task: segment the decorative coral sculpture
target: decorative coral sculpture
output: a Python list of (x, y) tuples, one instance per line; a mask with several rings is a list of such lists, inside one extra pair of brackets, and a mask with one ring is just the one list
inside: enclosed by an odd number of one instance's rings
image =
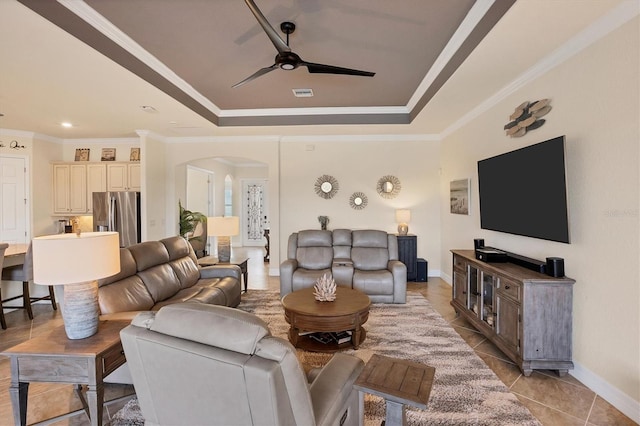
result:
[(325, 274), (320, 278), (318, 279), (314, 287), (314, 295), (316, 300), (321, 301), (334, 301), (336, 298), (336, 284), (334, 279), (329, 275)]

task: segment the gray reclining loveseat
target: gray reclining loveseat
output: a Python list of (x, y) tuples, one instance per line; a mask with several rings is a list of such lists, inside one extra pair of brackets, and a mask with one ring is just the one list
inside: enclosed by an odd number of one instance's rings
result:
[(332, 275), (337, 285), (352, 288), (367, 294), (373, 303), (406, 303), (407, 267), (398, 259), (397, 236), (378, 230), (359, 230), (337, 229), (332, 231), (326, 230), (304, 230), (291, 234), (288, 241), (287, 259), (280, 264), (280, 280), (281, 298), (293, 291), (314, 286), (318, 278), (325, 274)]

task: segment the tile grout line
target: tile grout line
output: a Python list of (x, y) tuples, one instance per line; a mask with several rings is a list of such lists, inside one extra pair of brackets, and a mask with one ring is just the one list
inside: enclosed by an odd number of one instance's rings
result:
[[(513, 394), (534, 402), (544, 407), (557, 412), (561, 413), (578, 420), (582, 421), (584, 419), (581, 419), (571, 414), (553, 407), (543, 403), (535, 399), (533, 399), (525, 395), (518, 393), (514, 391), (511, 391)], [(585, 426), (587, 425), (588, 421), (588, 416), (585, 422)]]
[(588, 412), (587, 417), (585, 421), (585, 426), (587, 426), (592, 412), (596, 402), (598, 395), (598, 394), (594, 392), (594, 395), (592, 403)]

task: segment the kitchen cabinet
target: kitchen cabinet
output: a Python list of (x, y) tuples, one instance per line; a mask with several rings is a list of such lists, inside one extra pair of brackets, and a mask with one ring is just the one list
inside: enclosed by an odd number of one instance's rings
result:
[(87, 209), (87, 177), (86, 166), (83, 164), (53, 164), (53, 210), (54, 214), (60, 214), (73, 215), (86, 213)]
[(107, 184), (106, 165), (97, 163), (86, 165), (87, 187), (87, 213), (93, 213), (93, 192), (103, 192), (107, 190)]
[(522, 370), (525, 376), (529, 376), (534, 369), (546, 369), (557, 370), (559, 375), (563, 375), (573, 368), (572, 355), (572, 293), (574, 280), (566, 277), (558, 278), (542, 274), (512, 263), (488, 263), (475, 259), (474, 250), (453, 250), (453, 286), (451, 303), (457, 314), (465, 318), (481, 333), (491, 341)]
[(107, 165), (107, 191), (140, 191), (141, 187), (140, 172), (140, 163), (112, 163)]

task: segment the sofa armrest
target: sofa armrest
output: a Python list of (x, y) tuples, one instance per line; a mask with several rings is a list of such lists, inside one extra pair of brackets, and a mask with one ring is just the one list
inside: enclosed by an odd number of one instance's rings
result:
[(282, 262), (280, 266), (280, 297), (283, 297), (287, 294), (293, 292), (293, 285), (292, 281), (293, 273), (298, 267), (298, 262), (294, 259), (287, 259)]
[(407, 272), (407, 269), (405, 264), (398, 260), (391, 260), (388, 264), (388, 268), (391, 272), (393, 276), (394, 286), (393, 303), (406, 303)]
[(317, 426), (318, 425), (336, 424), (343, 414), (343, 410), (347, 405), (351, 395), (354, 390), (353, 385), (364, 367), (364, 362), (359, 358), (349, 355), (340, 353), (336, 353), (333, 357), (322, 369), (310, 385), (310, 393)]
[(235, 265), (215, 265), (200, 267), (200, 274), (201, 278), (221, 278), (230, 276), (240, 280), (241, 274), (241, 270), (239, 266)]

